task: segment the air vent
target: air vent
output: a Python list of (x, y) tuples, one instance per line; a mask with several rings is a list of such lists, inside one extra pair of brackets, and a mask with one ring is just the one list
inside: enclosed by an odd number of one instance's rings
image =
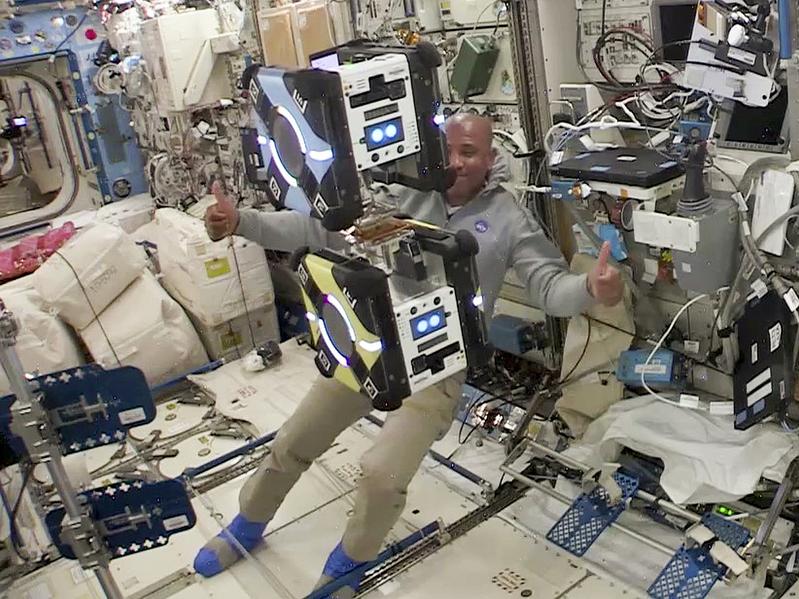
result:
[(351, 463), (346, 463), (334, 471), (336, 476), (346, 482), (355, 483), (362, 477), (363, 473), (359, 465)]
[(512, 593), (523, 587), (527, 579), (512, 570), (506, 568), (490, 579), (496, 586), (508, 593)]

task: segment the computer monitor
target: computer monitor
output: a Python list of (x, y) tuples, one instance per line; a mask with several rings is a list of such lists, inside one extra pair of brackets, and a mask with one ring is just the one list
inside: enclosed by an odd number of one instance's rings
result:
[(310, 64), (311, 68), (316, 68), (324, 70), (331, 70), (341, 65), (340, 64), (336, 48), (310, 55)]
[(739, 102), (727, 101), (721, 107), (716, 128), (717, 147), (721, 148), (783, 154), (787, 149), (789, 141), (790, 125), (788, 118), (788, 93), (787, 86), (783, 86), (779, 94), (765, 107), (750, 107)]
[(691, 40), (698, 3), (697, 0), (652, 0), (651, 8), (652, 35), (655, 48), (665, 61), (679, 63), (687, 61), (690, 43), (676, 43)]

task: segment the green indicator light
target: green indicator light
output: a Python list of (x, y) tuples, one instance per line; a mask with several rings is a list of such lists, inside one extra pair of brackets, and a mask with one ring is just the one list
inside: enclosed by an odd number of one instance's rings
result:
[(726, 506), (720, 505), (716, 508), (717, 513), (718, 513), (725, 516), (732, 516), (736, 513), (732, 509)]

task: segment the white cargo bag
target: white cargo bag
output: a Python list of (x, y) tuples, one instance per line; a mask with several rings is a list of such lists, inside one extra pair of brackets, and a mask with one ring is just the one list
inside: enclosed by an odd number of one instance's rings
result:
[(82, 231), (66, 243), (57, 254), (50, 257), (34, 274), (34, 285), (40, 296), (68, 323), (78, 330), (84, 328), (107, 307), (135, 280), (140, 276), (146, 265), (146, 255), (143, 249), (135, 244), (131, 238), (118, 227), (102, 223), (96, 223)]
[(98, 319), (79, 332), (96, 362), (109, 369), (124, 365), (134, 366), (142, 370), (150, 385), (156, 385), (208, 363), (207, 354), (195, 330), (183, 310), (161, 287), (154, 276), (146, 270), (119, 298), (100, 314)]
[(98, 209), (96, 216), (97, 221), (118, 226), (123, 229), (126, 233), (131, 234), (142, 226), (152, 221), (155, 213), (155, 206), (153, 198), (148, 194), (140, 194), (122, 200), (105, 205)]
[(241, 237), (234, 237), (235, 255), (229, 244), (229, 239), (217, 242), (210, 241), (202, 221), (174, 209), (164, 208), (156, 211), (156, 222), (159, 227), (158, 253), (163, 285), (180, 304), (205, 326), (212, 327), (242, 316), (248, 311), (252, 312), (274, 304), (274, 292), (268, 266), (263, 248)]
[(275, 341), (280, 342), (280, 336), (275, 305), (272, 305), (249, 312), (249, 316), (243, 315), (216, 326), (209, 326), (204, 324), (191, 313), (189, 315), (200, 337), (211, 360), (224, 359), (230, 361), (242, 358), (255, 347), (262, 345), (269, 341)]
[[(0, 297), (19, 323), (19, 330), (15, 347), (26, 373), (37, 373), (42, 375), (79, 366), (84, 363), (84, 358), (73, 332), (56, 315), (44, 309), (44, 302), (32, 286), (31, 277), (26, 277), (0, 286)], [(10, 386), (4, 371), (0, 367), (0, 397), (10, 393)]]

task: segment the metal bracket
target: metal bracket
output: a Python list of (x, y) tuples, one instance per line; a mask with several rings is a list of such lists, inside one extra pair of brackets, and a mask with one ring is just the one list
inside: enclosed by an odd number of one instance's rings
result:
[(722, 578), (728, 567), (714, 560), (711, 554), (715, 539), (736, 552), (750, 540), (750, 532), (741, 525), (713, 514), (705, 514), (702, 518), (701, 524), (712, 532), (713, 537), (700, 545), (688, 546), (688, 543), (680, 547), (648, 590), (648, 594), (655, 599), (704, 599), (718, 580)]
[(799, 458), (795, 458), (790, 464), (776, 493), (768, 512), (756, 534), (751, 547), (746, 551), (746, 558), (756, 576), (759, 570), (767, 568), (770, 561), (772, 547), (769, 541), (775, 525), (799, 481)]
[(576, 556), (582, 556), (596, 540), (619, 516), (626, 509), (628, 501), (635, 495), (638, 488), (638, 480), (620, 472), (613, 473), (613, 479), (621, 490), (621, 500), (614, 502), (606, 490), (598, 486), (588, 494), (583, 493), (578, 496), (566, 512), (547, 534), (547, 539)]
[[(102, 544), (114, 559), (160, 547), (166, 544), (170, 536), (192, 528), (196, 522), (196, 517), (184, 486), (178, 479), (151, 483), (136, 481), (132, 483), (122, 482), (91, 490), (79, 495), (95, 524), (96, 533), (102, 538), (94, 540), (94, 545)], [(70, 559), (79, 559), (65, 535), (64, 520), (67, 512), (62, 508), (58, 508), (47, 513), (45, 521), (56, 546), (63, 557)]]

